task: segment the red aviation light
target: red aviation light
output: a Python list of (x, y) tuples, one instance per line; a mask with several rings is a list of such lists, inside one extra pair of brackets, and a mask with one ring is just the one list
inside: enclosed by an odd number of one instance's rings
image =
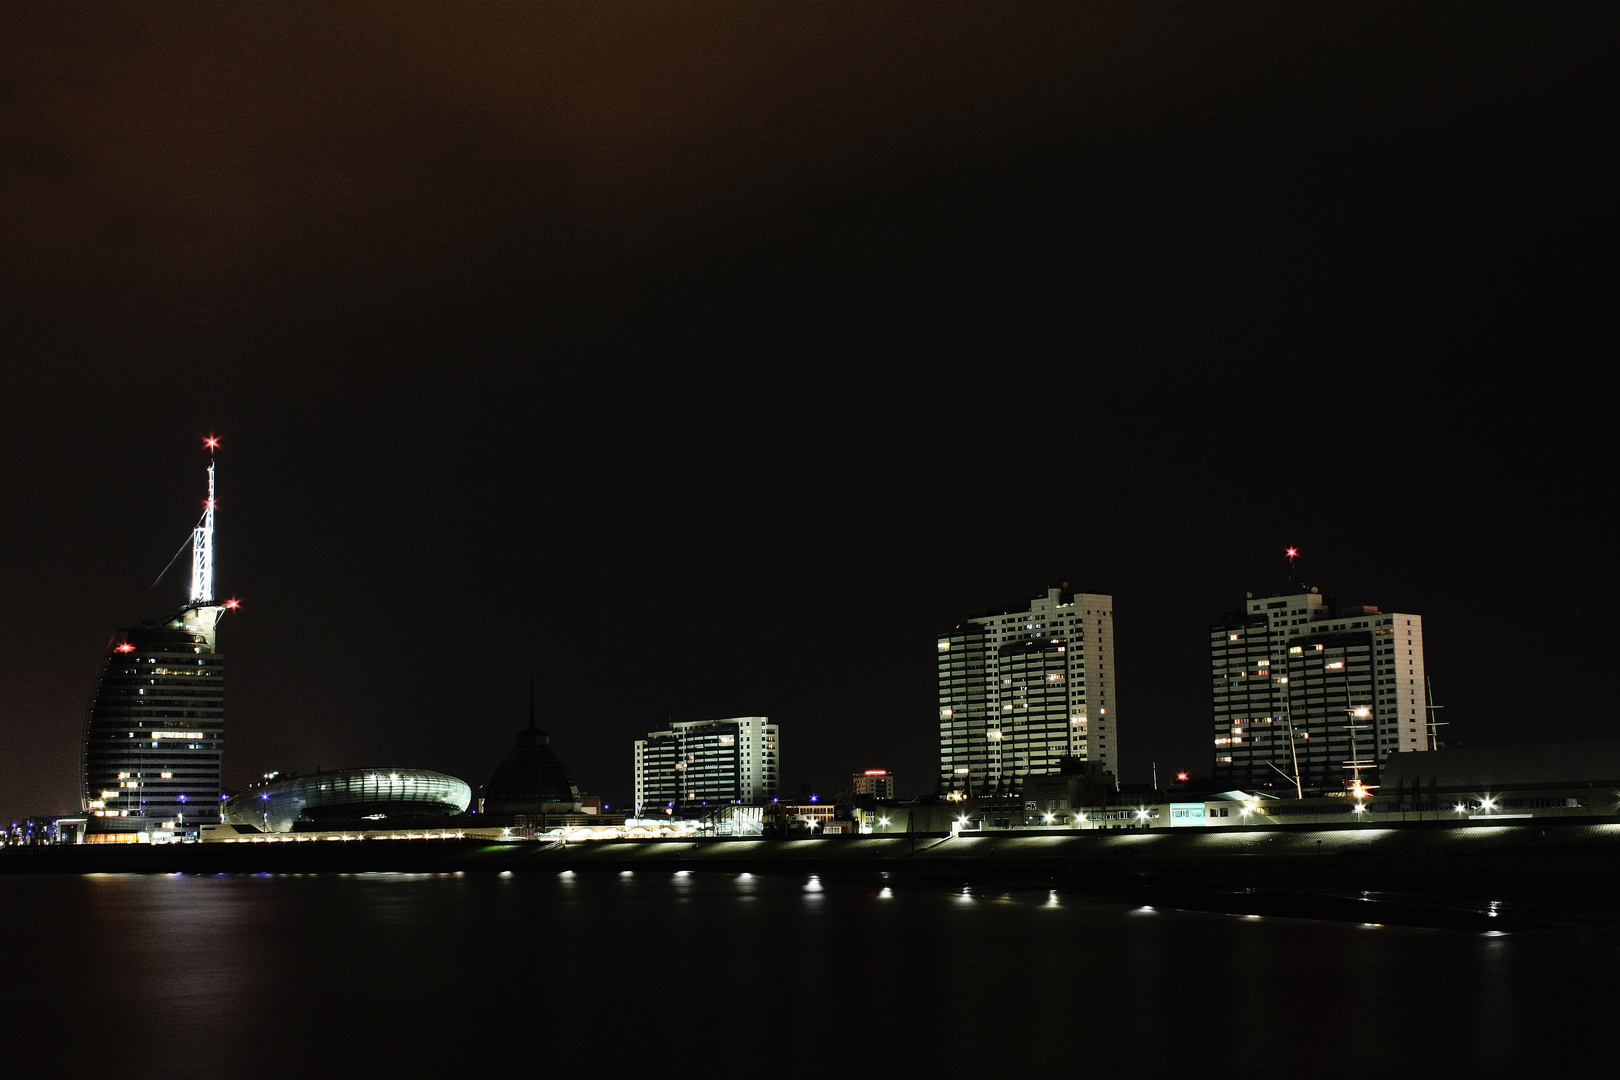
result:
[(870, 770), (865, 770), (864, 775), (869, 777), (880, 776), (887, 776), (887, 770), (877, 769), (868, 769)]
[(219, 439), (215, 436), (211, 435), (203, 440), (206, 448), (212, 451), (218, 449), (219, 445)]
[(229, 610), (237, 610), (240, 606), (240, 601), (234, 598), (226, 601), (224, 607)]
[(1298, 549), (1293, 547), (1286, 548), (1286, 557), (1291, 559), (1297, 557), (1298, 553)]
[(127, 653), (135, 651), (135, 646), (127, 642), (117, 645), (114, 651), (121, 653)]

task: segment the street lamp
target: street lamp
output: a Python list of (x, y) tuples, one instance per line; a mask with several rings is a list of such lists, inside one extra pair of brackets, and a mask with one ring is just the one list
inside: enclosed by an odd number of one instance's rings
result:
[(1361, 779), (1361, 770), (1368, 764), (1359, 757), (1359, 745), (1356, 719), (1367, 719), (1371, 714), (1370, 709), (1364, 705), (1351, 709), (1346, 709), (1351, 746), (1351, 758), (1345, 763), (1353, 772), (1351, 795), (1358, 800), (1355, 812), (1362, 813), (1365, 809), (1361, 801), (1369, 793)]

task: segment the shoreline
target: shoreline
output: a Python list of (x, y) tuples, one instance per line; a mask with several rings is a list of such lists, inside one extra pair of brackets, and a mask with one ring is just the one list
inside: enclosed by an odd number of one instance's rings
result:
[(107, 874), (214, 874), (593, 872), (817, 873), (928, 887), (1048, 889), (1102, 900), (1244, 915), (1345, 919), (1359, 922), (1503, 931), (1555, 925), (1620, 926), (1620, 817), (1366, 826), (1271, 825), (1246, 828), (843, 836), (790, 840), (713, 838), (595, 841), (561, 844), (473, 839), (377, 839), (342, 842), (285, 840), (177, 845), (78, 845), (0, 849), (0, 873)]

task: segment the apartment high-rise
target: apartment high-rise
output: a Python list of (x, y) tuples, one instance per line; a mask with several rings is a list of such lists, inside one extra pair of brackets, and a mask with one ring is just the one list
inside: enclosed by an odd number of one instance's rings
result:
[(1356, 782), (1376, 785), (1378, 765), (1389, 753), (1432, 749), (1427, 721), (1421, 616), (1337, 605), (1318, 589), (1295, 585), (1264, 595), (1249, 594), (1244, 609), (1210, 628), (1212, 675), (1215, 778), (1235, 786), (1338, 791)]
[(1026, 776), (1057, 773), (1064, 757), (1094, 762), (1105, 771), (1117, 773), (1118, 749), (1113, 630), (1113, 601), (1110, 595), (1071, 591), (1066, 583), (1029, 602), (1028, 608), (975, 616), (937, 637), (941, 785), (948, 791), (966, 794), (1015, 794)]
[(193, 532), (193, 568), (190, 601), (175, 615), (118, 631), (110, 642), (87, 717), (82, 757), (82, 803), (91, 825), (86, 839), (95, 842), (179, 838), (220, 821), (221, 761), (223, 741), (224, 659), (216, 650), (218, 620), (235, 601), (217, 602), (214, 597), (213, 529), (215, 516), (214, 466), (210, 463), (204, 516)]
[(653, 732), (634, 743), (634, 805), (637, 814), (679, 810), (707, 805), (763, 803), (774, 799), (779, 791), (780, 757), (778, 727), (765, 717), (740, 717), (727, 719), (673, 723), (668, 730)]

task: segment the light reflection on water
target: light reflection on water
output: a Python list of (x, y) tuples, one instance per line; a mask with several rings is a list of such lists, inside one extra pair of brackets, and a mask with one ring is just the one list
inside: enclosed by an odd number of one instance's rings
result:
[(1271, 917), (1261, 919), (1087, 902), (1044, 887), (1026, 892), (923, 887), (873, 876), (520, 872), (509, 875), (0, 876), (0, 908), (9, 917), (4, 1015), (49, 1017), (43, 1032), (70, 1021), (71, 1037), (29, 1039), (28, 1051), (64, 1073), (98, 1074), (116, 1060), (121, 1075), (267, 1075), (270, 1062), (325, 1072), (481, 1072), (542, 1050), (547, 1067), (604, 1072), (665, 1068), (669, 1040), (724, 1038), (726, 1052), (768, 1068), (835, 1068), (879, 1039), (895, 1075), (1020, 1063), (1130, 1068), (1133, 1075), (1180, 1071), (1245, 1030), (1279, 1060), (1310, 1060), (1326, 1076), (1352, 1033), (1356, 1061), (1447, 1074), (1620, 1047), (1610, 1013), (1620, 1002), (1620, 953), (1575, 931), (1485, 934)]

